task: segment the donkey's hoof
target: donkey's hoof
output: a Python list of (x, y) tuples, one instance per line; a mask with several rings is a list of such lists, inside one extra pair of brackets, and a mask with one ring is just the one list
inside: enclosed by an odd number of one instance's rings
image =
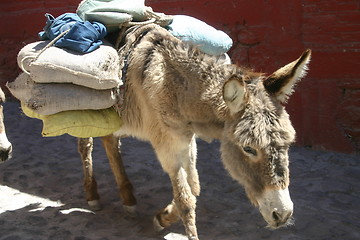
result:
[(87, 202), (89, 203), (88, 204), (91, 210), (96, 211), (98, 211), (102, 209), (102, 207), (99, 201), (100, 200), (92, 200)]
[(137, 216), (136, 209), (136, 205), (129, 206), (127, 205), (123, 205), (123, 209), (124, 209), (126, 215), (130, 217), (135, 218)]
[(153, 226), (155, 231), (159, 232), (163, 230), (164, 228), (160, 223), (156, 215), (153, 219)]
[(192, 236), (188, 238), (191, 240), (199, 240), (199, 238), (195, 236)]

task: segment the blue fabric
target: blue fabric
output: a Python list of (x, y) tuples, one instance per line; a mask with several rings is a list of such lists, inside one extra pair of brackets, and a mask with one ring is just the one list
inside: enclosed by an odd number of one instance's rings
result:
[(51, 14), (46, 14), (47, 21), (43, 31), (38, 34), (41, 40), (53, 39), (66, 30), (70, 29), (70, 31), (60, 38), (55, 42), (55, 46), (70, 49), (79, 52), (83, 53), (87, 53), (92, 51), (98, 48), (102, 43), (101, 39), (103, 39), (106, 35), (106, 27), (102, 23), (96, 22), (83, 21), (77, 14), (73, 13), (65, 13), (55, 19)]
[(174, 36), (179, 38), (183, 41), (187, 42), (196, 46), (202, 51), (208, 54), (218, 56), (223, 54), (227, 52), (231, 47), (233, 43), (232, 39), (228, 36), (225, 32), (218, 30), (204, 22), (196, 18), (184, 15), (174, 15), (172, 23), (166, 27)]

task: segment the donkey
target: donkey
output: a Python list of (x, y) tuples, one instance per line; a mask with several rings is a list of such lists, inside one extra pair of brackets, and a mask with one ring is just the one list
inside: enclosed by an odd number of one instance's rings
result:
[(6, 135), (4, 121), (3, 107), (2, 105), (5, 101), (5, 95), (1, 88), (0, 89), (0, 163), (5, 161), (11, 158), (12, 150), (12, 145), (9, 141)]
[[(284, 106), (298, 81), (305, 76), (311, 55), (311, 50), (305, 51), (299, 59), (281, 68), (269, 76), (263, 75), (235, 65), (221, 63), (217, 57), (207, 55), (175, 38), (162, 28), (154, 26), (138, 35), (128, 61), (123, 104), (117, 108), (124, 124), (115, 134), (101, 138), (120, 190), (120, 196), (126, 209), (130, 211), (136, 203), (131, 184), (124, 169), (119, 151), (120, 137), (124, 135), (131, 136), (150, 142), (164, 171), (169, 175), (173, 190), (173, 201), (154, 217), (154, 225), (160, 230), (180, 220), (182, 220), (188, 239), (198, 240), (195, 216), (196, 198), (200, 193), (199, 177), (196, 167), (197, 151), (195, 137), (199, 137), (207, 141), (218, 138), (221, 142), (221, 155), (224, 166), (233, 178), (243, 186), (251, 203), (258, 208), (269, 227), (276, 228), (291, 224), (293, 205), (289, 193), (288, 149), (295, 139), (295, 132)], [(96, 182), (92, 172), (91, 152), (93, 143), (91, 137), (78, 140), (78, 148), (83, 162), (85, 175), (85, 187), (88, 203), (97, 208), (99, 196), (97, 192)]]

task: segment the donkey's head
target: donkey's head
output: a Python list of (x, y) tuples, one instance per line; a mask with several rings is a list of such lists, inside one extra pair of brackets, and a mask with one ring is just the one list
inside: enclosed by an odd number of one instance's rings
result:
[(288, 151), (291, 144), (295, 139), (295, 131), (290, 121), (289, 116), (283, 106), (292, 93), (297, 81), (305, 76), (308, 62), (310, 61), (311, 51), (307, 50), (300, 58), (278, 70), (267, 78), (251, 73), (247, 73), (241, 70), (235, 71), (223, 86), (223, 97), (229, 112), (228, 118), (225, 122), (224, 134), (221, 146), (222, 158), (225, 166), (233, 178), (242, 184), (251, 202), (258, 207), (262, 215), (270, 227), (277, 228), (290, 223), (293, 210), (293, 206), (288, 189), (289, 184)]

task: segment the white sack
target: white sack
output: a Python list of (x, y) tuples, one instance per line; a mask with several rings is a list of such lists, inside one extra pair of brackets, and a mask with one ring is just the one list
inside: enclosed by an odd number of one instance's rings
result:
[(86, 54), (81, 54), (70, 50), (59, 48), (54, 46), (50, 47), (40, 54), (37, 60), (33, 61), (41, 49), (43, 49), (50, 41), (39, 41), (27, 45), (20, 50), (17, 60), (19, 67), (25, 71), (30, 72), (31, 79), (39, 83), (71, 83), (95, 89), (109, 89), (117, 87), (122, 84), (121, 76), (118, 53), (112, 46), (102, 45), (96, 50)]
[(16, 79), (16, 80), (7, 84), (7, 86), (12, 94), (29, 108), (35, 112), (42, 115), (48, 115), (70, 110), (84, 110), (91, 109), (95, 110), (108, 108), (114, 105), (116, 101), (114, 90), (96, 90), (72, 84), (60, 83), (57, 84), (53, 83), (35, 83), (26, 73), (21, 73)]

